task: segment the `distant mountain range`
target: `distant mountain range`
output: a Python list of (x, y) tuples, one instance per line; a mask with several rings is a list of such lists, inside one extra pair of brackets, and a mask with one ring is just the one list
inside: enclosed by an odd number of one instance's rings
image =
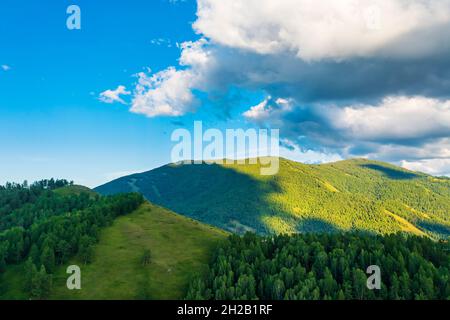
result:
[(357, 230), (380, 234), (386, 234), (401, 231), (438, 238), (450, 236), (450, 179), (433, 177), (422, 173), (412, 172), (390, 164), (362, 159), (348, 160), (334, 163), (315, 165), (308, 165), (280, 158), (280, 172), (273, 176), (260, 176), (260, 165), (219, 165), (215, 164), (185, 165), (170, 164), (147, 172), (123, 177), (96, 188), (97, 192), (104, 195), (129, 192), (140, 192), (150, 201), (181, 214), (232, 232), (241, 233), (248, 231), (254, 231), (260, 234), (281, 233), (350, 231)]

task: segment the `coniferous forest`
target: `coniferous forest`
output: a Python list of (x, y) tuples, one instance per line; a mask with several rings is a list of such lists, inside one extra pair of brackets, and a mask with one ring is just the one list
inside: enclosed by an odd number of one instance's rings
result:
[(47, 297), (51, 290), (52, 282), (52, 274), (55, 270), (56, 266), (64, 264), (71, 257), (78, 254), (86, 264), (92, 259), (92, 247), (98, 241), (99, 229), (112, 223), (115, 217), (132, 212), (143, 202), (143, 196), (136, 194), (125, 194), (108, 197), (101, 197), (95, 193), (79, 192), (65, 192), (64, 188), (73, 184), (65, 180), (56, 180), (52, 179), (37, 182), (29, 185), (25, 182), (21, 184), (8, 184), (0, 187), (0, 294), (3, 289), (1, 279), (2, 273), (8, 265), (18, 264), (25, 261), (26, 289), (30, 298), (41, 299)]
[[(388, 299), (392, 300), (405, 299), (450, 299), (450, 246), (445, 242), (434, 242), (430, 239), (398, 234), (379, 236), (352, 233), (344, 234), (309, 234), (285, 236), (284, 235), (263, 237), (248, 233), (241, 237), (233, 235), (216, 251), (207, 274), (192, 281), (186, 299), (248, 300), (246, 299), (277, 300), (283, 299), (292, 300)], [(380, 290), (369, 290), (367, 286), (368, 275), (365, 270), (372, 265), (380, 266), (382, 283)]]
[[(132, 247), (131, 243), (142, 247), (142, 251), (126, 265), (145, 275), (140, 286), (146, 289), (146, 299), (156, 295), (161, 286), (152, 287), (156, 279), (148, 275), (163, 272), (162, 276), (177, 279), (176, 290), (187, 299), (214, 300), (330, 300), (356, 299), (409, 300), (450, 300), (450, 246), (447, 240), (405, 233), (381, 235), (368, 232), (323, 232), (282, 235), (258, 235), (251, 233), (229, 235), (217, 229), (180, 216), (148, 203), (144, 205), (144, 197), (135, 193), (119, 194), (112, 196), (102, 196), (84, 187), (76, 186), (65, 180), (50, 179), (34, 183), (8, 184), (0, 187), (0, 297), (11, 297), (11, 290), (19, 290), (22, 297), (33, 299), (57, 298), (59, 294), (66, 294), (67, 289), (55, 286), (55, 278), (59, 270), (66, 267), (75, 256), (78, 263), (92, 266), (84, 273), (91, 282), (93, 274), (107, 283), (111, 280), (102, 268), (102, 259), (113, 261), (119, 256), (141, 249)], [(183, 252), (189, 249), (192, 254), (202, 252), (201, 256), (180, 257), (172, 256), (167, 260), (167, 255), (178, 251), (178, 242), (171, 240), (181, 236), (193, 247), (184, 248)], [(182, 273), (172, 274), (172, 268), (160, 269), (160, 264), (179, 263), (187, 270), (193, 269), (184, 265), (188, 260), (196, 266), (197, 271), (186, 276)], [(370, 266), (379, 266), (381, 279), (379, 289), (370, 289), (367, 284)], [(102, 242), (110, 248), (101, 255), (96, 254), (95, 245), (102, 240), (110, 239), (111, 244)], [(131, 214), (132, 218), (113, 225), (113, 221), (120, 216)], [(133, 291), (133, 281), (123, 287)], [(6, 276), (19, 277), (20, 281), (16, 283)], [(200, 272), (207, 261), (211, 259), (205, 272)], [(119, 271), (110, 266), (117, 276), (122, 276)], [(105, 297), (117, 298), (113, 291)], [(102, 231), (112, 225), (106, 236)], [(126, 251), (117, 252), (118, 247)]]

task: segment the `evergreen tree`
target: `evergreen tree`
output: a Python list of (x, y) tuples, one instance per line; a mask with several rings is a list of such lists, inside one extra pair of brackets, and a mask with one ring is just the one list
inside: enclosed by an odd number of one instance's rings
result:
[[(301, 235), (260, 237), (249, 233), (242, 237), (234, 235), (229, 237), (228, 241), (218, 248), (205, 276), (192, 283), (189, 290), (189, 297), (202, 297), (206, 299), (311, 299), (446, 299), (450, 296), (449, 271), (450, 255), (449, 244), (445, 242), (434, 242), (429, 239), (397, 234), (384, 237), (355, 233), (342, 234), (302, 234)], [(364, 271), (369, 265), (375, 264), (381, 266), (381, 290), (370, 290), (367, 286), (368, 275)]]
[(40, 261), (42, 266), (44, 266), (46, 270), (48, 270), (50, 273), (54, 271), (55, 265), (55, 257), (53, 249), (52, 250), (49, 246), (45, 246), (42, 252)]

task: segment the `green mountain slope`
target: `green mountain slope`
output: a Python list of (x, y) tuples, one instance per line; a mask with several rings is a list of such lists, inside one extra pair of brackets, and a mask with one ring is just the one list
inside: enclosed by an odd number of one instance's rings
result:
[[(204, 272), (214, 250), (227, 237), (227, 233), (219, 229), (198, 222), (176, 214), (166, 209), (145, 202), (140, 208), (132, 213), (115, 219), (112, 225), (101, 230), (99, 242), (94, 245), (92, 263), (84, 264), (78, 256), (58, 267), (53, 276), (53, 283), (49, 299), (92, 299), (96, 300), (137, 299), (181, 299), (185, 297), (189, 282), (194, 277)], [(0, 299), (28, 299), (28, 295), (24, 291), (25, 284), (24, 265), (22, 264), (9, 266), (3, 276), (3, 295), (0, 291)], [(67, 275), (66, 268), (70, 265), (78, 265), (81, 269), (81, 290), (68, 290), (66, 286)], [(146, 250), (150, 250), (150, 258), (147, 264), (143, 265), (142, 258)]]
[(214, 225), (233, 232), (255, 231), (261, 234), (281, 233), (360, 230), (383, 234), (405, 231), (419, 235), (430, 235), (434, 237), (448, 237), (450, 233), (450, 179), (433, 177), (420, 173), (411, 172), (389, 164), (361, 159), (349, 160), (329, 164), (315, 165), (307, 165), (280, 158), (280, 172), (274, 176), (260, 176), (260, 165), (169, 165), (147, 172), (121, 178), (94, 189), (101, 194), (112, 194), (126, 192), (140, 192), (150, 201), (192, 218)]
[[(225, 240), (227, 234), (223, 231), (176, 214), (165, 209), (145, 202), (135, 213), (117, 218), (112, 225), (101, 232), (99, 243), (94, 248), (94, 257), (92, 263), (84, 266), (76, 259), (72, 259), (71, 264), (80, 264), (82, 272), (82, 290), (69, 291), (66, 287), (67, 275), (63, 267), (56, 275), (51, 298), (56, 299), (180, 299), (185, 296), (189, 281), (196, 275), (204, 271), (214, 249), (220, 241)], [(150, 250), (150, 262), (146, 265), (142, 265), (142, 258), (145, 250)]]

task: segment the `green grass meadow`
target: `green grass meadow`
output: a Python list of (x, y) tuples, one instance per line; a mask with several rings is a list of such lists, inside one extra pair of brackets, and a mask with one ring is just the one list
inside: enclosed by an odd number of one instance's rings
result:
[[(203, 271), (209, 261), (211, 253), (218, 243), (227, 237), (227, 233), (213, 227), (191, 220), (149, 203), (145, 203), (137, 210), (131, 214), (119, 218), (114, 221), (113, 225), (102, 230), (99, 243), (95, 247), (93, 262), (84, 266), (75, 257), (68, 265), (59, 267), (53, 278), (53, 286), (50, 299), (102, 299), (112, 300), (119, 299), (179, 299), (185, 296), (188, 284), (191, 278)], [(0, 298), (7, 299), (26, 299), (24, 292), (23, 265), (10, 266), (5, 275), (8, 296)], [(81, 290), (67, 290), (66, 281), (69, 276), (66, 272), (67, 266), (72, 264), (79, 265), (81, 269)], [(145, 266), (140, 262), (146, 248), (151, 250), (151, 262)]]

